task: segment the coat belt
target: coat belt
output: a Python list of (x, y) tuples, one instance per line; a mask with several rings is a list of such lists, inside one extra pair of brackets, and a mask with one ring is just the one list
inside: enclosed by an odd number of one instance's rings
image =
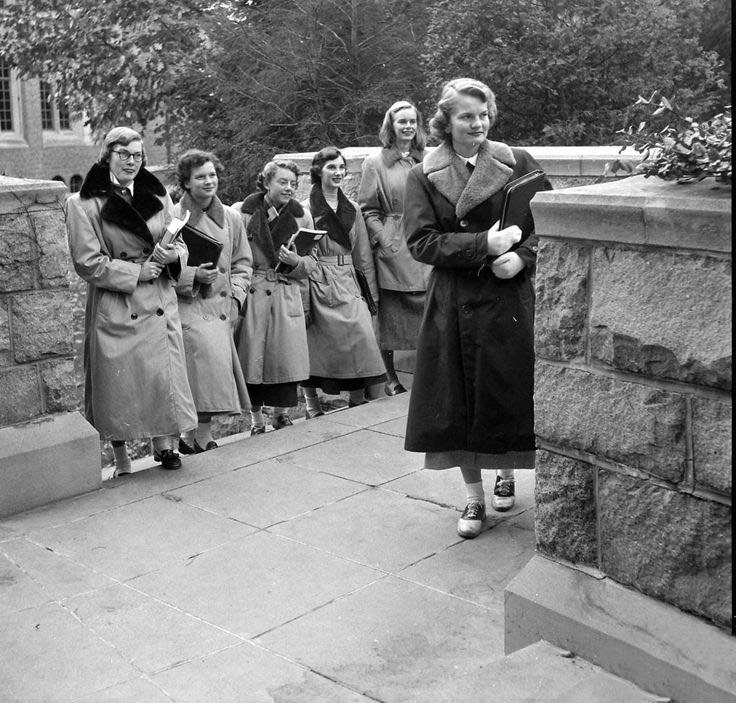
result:
[(352, 257), (349, 255), (337, 255), (335, 256), (321, 256), (317, 257), (318, 261), (327, 264), (335, 264), (341, 266), (352, 266), (353, 264)]

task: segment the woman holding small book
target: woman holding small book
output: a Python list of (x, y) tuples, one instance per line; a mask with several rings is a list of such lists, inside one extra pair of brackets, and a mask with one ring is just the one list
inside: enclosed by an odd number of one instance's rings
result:
[(288, 410), (297, 405), (297, 385), (309, 377), (309, 357), (307, 347), (304, 305), (309, 301), (302, 297), (300, 284), (317, 266), (314, 257), (301, 255), (286, 246), (300, 228), (313, 229), (313, 219), (294, 198), (298, 184), (298, 167), (294, 162), (278, 160), (267, 163), (257, 181), (258, 190), (231, 207), (242, 215), (247, 237), (252, 249), (254, 271), (242, 324), (236, 334), (236, 346), (250, 396), (252, 420), (251, 435), (265, 433), (264, 405), (273, 407), (272, 424), (274, 430), (293, 425)]
[(532, 278), (537, 248), (534, 235), (521, 242), (521, 229), (515, 225), (500, 229), (499, 222), (504, 200), (504, 185), (540, 167), (526, 151), (486, 139), (497, 113), (494, 94), (485, 84), (467, 77), (445, 83), (429, 129), (442, 143), (409, 173), (406, 187), (405, 216), (408, 248), (417, 260), (433, 266), (421, 328), (405, 438), (405, 449), (425, 452), (425, 468), (440, 469), (459, 467), (465, 484), (466, 506), (456, 529), (464, 539), (479, 535), (486, 514), (481, 469), (497, 469), (492, 506), (497, 511), (509, 510), (515, 502), (514, 468), (534, 468), (533, 380), (534, 376), (533, 331), (534, 296)]
[[(181, 236), (189, 243), (189, 257), (176, 284), (186, 354), (187, 372), (198, 416), (198, 427), (179, 438), (179, 452), (185, 454), (192, 454), (216, 448), (217, 444), (211, 433), (211, 418), (217, 414), (239, 415), (250, 406), (244, 378), (233, 340), (232, 330), (245, 303), (252, 275), (252, 255), (240, 215), (221, 203), (217, 194), (222, 165), (214, 154), (194, 149), (181, 154), (177, 164), (178, 182), (184, 194), (175, 207), (175, 216), (183, 219), (188, 211), (189, 218)], [(199, 261), (196, 257), (204, 248), (213, 249), (212, 260)], [(203, 242), (208, 246), (198, 247), (197, 242)]]
[(337, 148), (331, 146), (323, 149), (314, 156), (310, 172), (312, 187), (309, 199), (301, 204), (310, 213), (317, 229), (326, 230), (326, 235), (320, 239), (314, 253), (318, 265), (309, 274), (308, 281), (310, 304), (310, 316), (307, 330), (310, 364), (309, 380), (302, 383), (309, 419), (323, 414), (317, 394), (318, 388), (333, 396), (344, 390), (349, 391), (349, 406), (366, 403), (365, 389), (386, 379), (384, 367), (372, 325), (370, 305), (378, 303), (378, 291), (372, 255), (365, 225), (358, 205), (346, 197), (341, 188), (346, 172), (346, 160)]

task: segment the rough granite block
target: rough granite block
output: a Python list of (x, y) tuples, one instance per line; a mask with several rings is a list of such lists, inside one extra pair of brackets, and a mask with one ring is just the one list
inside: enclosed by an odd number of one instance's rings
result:
[(12, 364), (12, 355), (10, 335), (9, 316), (5, 301), (0, 299), (0, 366), (7, 366)]
[(732, 406), (730, 402), (695, 397), (692, 401), (692, 426), (695, 482), (697, 487), (710, 489), (729, 494), (732, 487)]
[(730, 262), (723, 259), (658, 250), (640, 251), (599, 248), (594, 251), (592, 265), (590, 329), (592, 359), (617, 369), (657, 378), (670, 379), (727, 389), (731, 389), (731, 279)]
[(35, 233), (39, 254), (39, 266), (41, 286), (45, 288), (67, 286), (70, 267), (70, 260), (66, 234), (64, 215), (61, 207), (31, 212), (31, 223)]
[(17, 426), (0, 428), (0, 518), (63, 498), (80, 494), (101, 487), (101, 473), (98, 432), (79, 414), (75, 412), (47, 417)]
[(29, 219), (25, 213), (0, 213), (0, 293), (33, 289), (36, 280), (35, 265), (37, 254), (34, 238)]
[(595, 467), (573, 459), (538, 449), (536, 464), (536, 482), (535, 486), (536, 514), (535, 525), (537, 549), (547, 554), (571, 561), (593, 565), (597, 565), (596, 519), (594, 481)]
[(683, 479), (686, 457), (685, 434), (686, 401), (682, 395), (618, 379), (600, 376), (588, 371), (560, 367), (537, 360), (535, 370), (535, 431), (537, 435), (554, 445), (582, 450), (650, 473), (672, 482), (679, 482)]
[(564, 242), (541, 239), (539, 248), (535, 280), (536, 297), (535, 318), (535, 352), (537, 356), (563, 360), (584, 357), (586, 353), (588, 276), (590, 254), (589, 248)]
[(40, 415), (43, 411), (43, 407), (39, 387), (37, 371), (35, 366), (22, 366), (3, 369), (0, 374), (0, 427), (27, 420)]
[(54, 292), (40, 292), (31, 294), (14, 296), (11, 305), (12, 312), (15, 362), (23, 363), (53, 356), (64, 356), (73, 354), (73, 341), (71, 333), (73, 326), (73, 314), (69, 290), (64, 289)]
[(601, 567), (609, 576), (642, 592), (677, 606), (682, 609), (710, 619), (722, 627), (730, 626), (731, 610), (731, 510), (729, 506), (670, 490), (636, 478), (600, 469), (598, 484), (598, 513), (600, 528)]
[(82, 380), (76, 376), (74, 359), (61, 359), (53, 360), (40, 364), (41, 380), (46, 406), (46, 413), (67, 412), (80, 409), (82, 401)]

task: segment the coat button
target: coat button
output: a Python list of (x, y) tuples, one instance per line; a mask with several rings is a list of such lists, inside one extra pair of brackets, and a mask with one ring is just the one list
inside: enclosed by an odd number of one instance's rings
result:
[(123, 260), (126, 260), (128, 256), (127, 252), (123, 251), (122, 250), (119, 254), (119, 258)]
[(459, 226), (463, 228), (466, 228), (468, 225), (468, 221), (465, 219), (461, 219), (459, 222)]
[(266, 290), (266, 295), (270, 296), (272, 293), (272, 291), (270, 290)]
[(134, 312), (134, 313), (131, 314), (131, 319), (135, 319), (134, 320), (138, 318), (138, 314)]
[(252, 288), (250, 288), (249, 291), (250, 294), (252, 294), (256, 291)]
[(164, 310), (162, 308), (158, 308), (156, 311), (156, 313), (158, 316), (162, 316), (164, 314)]
[(219, 270), (219, 272), (224, 274), (226, 271), (224, 267), (220, 267)]
[(225, 291), (221, 291), (220, 293), (220, 297), (225, 297), (227, 296), (227, 292)]
[(227, 320), (227, 316), (225, 314), (221, 314), (220, 317), (221, 320), (223, 321)]

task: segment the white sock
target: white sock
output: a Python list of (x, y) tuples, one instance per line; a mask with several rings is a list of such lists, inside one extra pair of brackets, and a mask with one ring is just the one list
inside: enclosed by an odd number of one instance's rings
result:
[(482, 480), (475, 483), (465, 483), (466, 495), (466, 503), (477, 502), (485, 505), (484, 489)]
[(205, 449), (209, 442), (213, 441), (213, 437), (211, 431), (211, 422), (204, 422), (200, 421), (195, 432), (195, 436), (196, 440), (201, 447)]
[(497, 475), (503, 480), (510, 480), (508, 479), (514, 480), (515, 476), (514, 475), (514, 469), (503, 469), (497, 471)]
[(256, 427), (265, 427), (265, 421), (263, 413), (263, 406), (257, 408), (253, 407), (251, 410), (252, 426)]
[(276, 420), (280, 415), (289, 415), (288, 410), (290, 409), (286, 407), (275, 407), (274, 405), (272, 415), (272, 420)]
[(162, 436), (157, 436), (152, 438), (153, 445), (154, 451), (159, 452), (165, 449), (172, 449), (172, 437), (169, 435)]
[(311, 413), (321, 412), (321, 407), (316, 388), (312, 387), (304, 387), (303, 389), (306, 409)]
[(114, 459), (115, 465), (115, 473), (131, 473), (131, 462), (127, 452), (127, 448), (124, 443), (118, 446), (113, 446)]

